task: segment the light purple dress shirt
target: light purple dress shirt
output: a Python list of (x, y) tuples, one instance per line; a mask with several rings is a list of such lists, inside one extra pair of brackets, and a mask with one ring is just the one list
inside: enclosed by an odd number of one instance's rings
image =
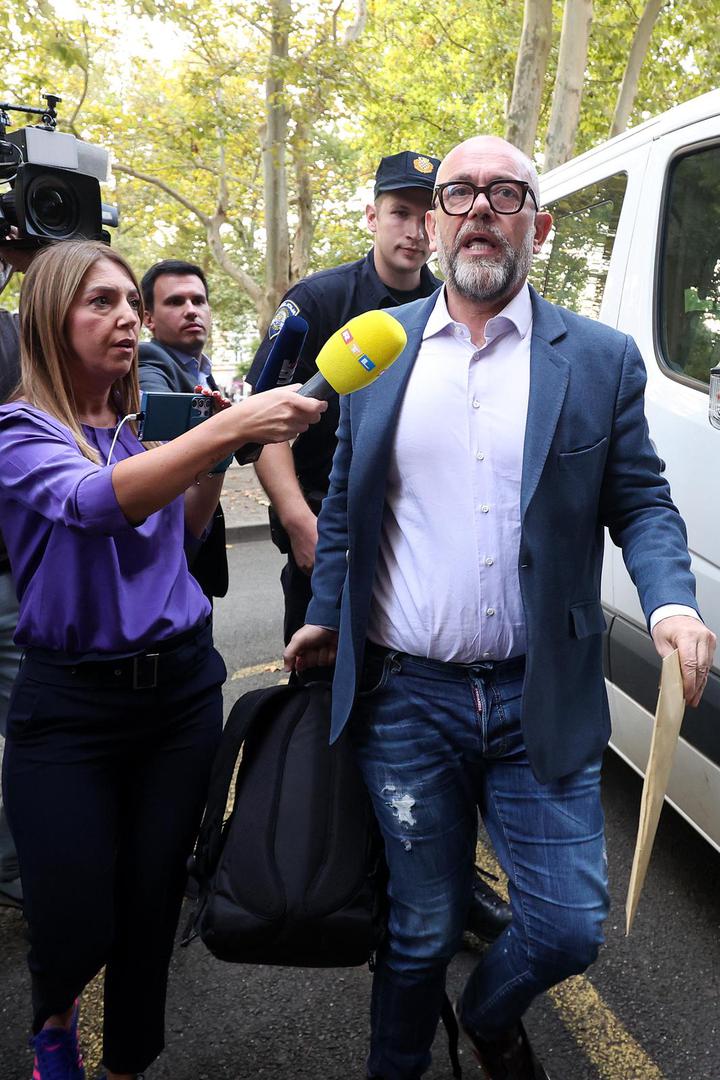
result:
[(370, 639), (398, 650), (443, 661), (462, 662), (505, 659), (525, 653), (526, 633), (519, 586), (520, 490), (529, 383), (532, 310), (527, 285), (500, 313), (487, 322), (483, 347), (473, 345), (467, 327), (451, 319), (442, 289), (429, 319), (401, 407), (389, 471), (381, 539), (368, 631)]
[[(18, 594), (19, 615), (15, 640), (19, 646), (58, 650), (79, 657), (127, 655), (200, 624), (210, 613), (210, 605), (188, 569), (184, 548), (184, 500), (182, 495), (135, 527), (128, 522), (117, 501), (111, 479), (115, 462), (145, 451), (131, 430), (125, 425), (115, 445), (112, 464), (98, 466), (82, 456), (68, 427), (28, 404), (17, 402), (0, 407), (0, 518)], [(84, 432), (105, 463), (115, 430), (85, 427)]]

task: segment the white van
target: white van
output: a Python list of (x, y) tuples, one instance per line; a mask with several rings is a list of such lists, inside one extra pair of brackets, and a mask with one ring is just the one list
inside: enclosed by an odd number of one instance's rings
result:
[[(542, 202), (554, 216), (554, 227), (531, 275), (532, 284), (547, 298), (633, 335), (644, 357), (648, 375), (646, 405), (651, 434), (687, 528), (702, 617), (720, 639), (720, 430), (709, 420), (709, 371), (720, 364), (720, 91), (714, 91), (675, 108), (553, 170), (541, 178)], [(620, 552), (607, 540), (602, 595), (608, 626), (605, 644), (605, 669), (613, 724), (612, 747), (640, 773), (646, 768), (660, 665)], [(720, 682), (717, 659), (700, 708), (687, 711), (668, 793), (669, 802), (720, 850)]]

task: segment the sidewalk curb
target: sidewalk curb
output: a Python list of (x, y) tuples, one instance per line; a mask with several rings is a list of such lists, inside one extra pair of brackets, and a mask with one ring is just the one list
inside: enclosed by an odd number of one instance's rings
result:
[(270, 532), (269, 523), (257, 523), (242, 525), (235, 525), (226, 527), (226, 543), (240, 543), (270, 539)]

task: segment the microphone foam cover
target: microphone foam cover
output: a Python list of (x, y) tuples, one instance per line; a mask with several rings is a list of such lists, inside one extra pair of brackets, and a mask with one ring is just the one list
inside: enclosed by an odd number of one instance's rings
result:
[(399, 321), (382, 309), (363, 313), (351, 319), (330, 337), (318, 354), (316, 362), (319, 371), (329, 384), (340, 394), (347, 394), (362, 388), (372, 382), (397, 359), (407, 343), (407, 335)]

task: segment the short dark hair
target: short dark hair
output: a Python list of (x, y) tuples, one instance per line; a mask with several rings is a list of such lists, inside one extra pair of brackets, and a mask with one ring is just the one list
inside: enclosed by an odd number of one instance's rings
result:
[(206, 277), (202, 269), (197, 265), (182, 260), (168, 259), (156, 263), (148, 269), (141, 279), (141, 289), (145, 310), (152, 311), (154, 304), (154, 283), (160, 277), (166, 275), (188, 276), (192, 275), (196, 276), (202, 281), (206, 295), (209, 299), (209, 291)]

